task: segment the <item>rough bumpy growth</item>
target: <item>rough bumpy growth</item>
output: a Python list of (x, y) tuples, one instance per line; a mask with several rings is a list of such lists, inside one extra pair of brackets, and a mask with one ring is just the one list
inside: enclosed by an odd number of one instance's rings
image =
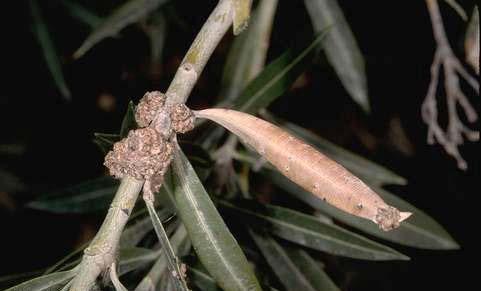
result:
[(194, 128), (194, 122), (195, 118), (191, 110), (184, 104), (176, 104), (171, 107), (170, 112), (170, 117), (172, 122), (172, 126), (173, 130), (177, 133), (184, 133), (189, 131)]
[(147, 92), (140, 101), (136, 108), (135, 118), (137, 123), (140, 127), (147, 127), (151, 122), (154, 118), (159, 110), (164, 106), (166, 98), (165, 94), (158, 91), (153, 91), (151, 92)]
[(153, 128), (142, 128), (131, 131), (128, 136), (115, 144), (113, 150), (108, 153), (105, 159), (105, 166), (109, 168), (110, 174), (118, 178), (129, 176), (133, 177), (139, 180), (150, 180), (154, 175), (163, 174), (168, 166), (172, 156), (172, 145), (167, 141), (162, 139), (158, 133)]
[[(115, 144), (113, 150), (107, 154), (104, 165), (110, 170), (110, 174), (118, 178), (129, 176), (141, 181), (145, 180), (144, 190), (144, 194), (153, 197), (153, 193), (159, 192), (163, 177), (171, 161), (173, 148), (172, 143), (172, 133), (184, 133), (194, 128), (194, 116), (190, 109), (183, 104), (165, 105), (166, 98), (164, 94), (158, 91), (153, 91), (145, 94), (139, 103), (136, 109), (135, 116), (137, 123), (142, 128), (131, 131), (127, 137)], [(161, 133), (157, 130), (155, 125), (149, 126), (156, 117), (158, 115), (165, 117), (160, 119), (162, 125), (167, 125), (169, 128)]]
[(375, 220), (378, 225), (382, 230), (387, 231), (394, 229), (400, 226), (401, 216), (400, 212), (395, 208), (390, 206), (387, 208), (378, 208), (378, 211)]

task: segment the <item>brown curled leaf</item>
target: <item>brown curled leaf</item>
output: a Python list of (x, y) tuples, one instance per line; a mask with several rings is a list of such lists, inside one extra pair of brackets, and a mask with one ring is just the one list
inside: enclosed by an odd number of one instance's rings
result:
[(277, 126), (248, 114), (232, 110), (222, 109), (208, 109), (194, 112), (196, 117), (209, 119), (218, 123), (238, 136), (247, 144), (252, 147), (271, 163), (283, 174), (297, 184), (326, 202), (346, 212), (372, 221), (385, 231), (398, 227), (400, 223), (412, 214), (408, 212), (400, 212), (395, 208), (386, 204), (378, 195), (359, 179), (339, 164), (330, 159), (310, 146)]

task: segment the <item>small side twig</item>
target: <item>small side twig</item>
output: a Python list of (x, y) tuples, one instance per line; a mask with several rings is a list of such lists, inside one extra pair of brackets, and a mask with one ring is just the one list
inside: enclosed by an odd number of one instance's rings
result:
[(153, 196), (149, 195), (144, 195), (143, 198), (147, 208), (153, 224), (156, 233), (158, 237), (164, 251), (165, 256), (167, 260), (167, 266), (175, 283), (176, 288), (177, 290), (186, 291), (190, 290), (187, 285), (185, 278), (185, 273), (182, 269), (181, 263), (179, 261), (171, 245), (167, 234), (156, 212), (153, 202)]
[[(431, 79), (426, 97), (422, 105), (422, 116), (424, 121), (428, 126), (428, 133), (427, 140), (429, 144), (438, 143), (444, 147), (445, 151), (456, 159), (459, 169), (467, 170), (467, 163), (461, 155), (459, 151), (459, 145), (463, 144), (464, 140), (463, 135), (470, 141), (475, 141), (479, 140), (479, 131), (468, 128), (461, 120), (457, 111), (457, 104), (461, 106), (468, 121), (472, 123), (478, 119), (478, 115), (470, 103), (467, 97), (460, 88), (459, 76), (463, 79), (479, 94), (479, 82), (469, 74), (455, 55), (450, 46), (445, 31), (437, 0), (426, 0), (427, 6), (430, 14), (434, 36), (437, 46), (431, 68)], [(446, 96), (449, 115), (447, 129), (445, 130), (438, 124), (438, 116), (436, 96), (437, 89), (440, 76), (441, 66), (444, 70), (444, 84), (446, 92)]]
[(110, 278), (113, 284), (116, 291), (128, 291), (120, 281), (117, 272), (117, 266), (115, 262), (115, 261), (111, 264), (110, 271)]

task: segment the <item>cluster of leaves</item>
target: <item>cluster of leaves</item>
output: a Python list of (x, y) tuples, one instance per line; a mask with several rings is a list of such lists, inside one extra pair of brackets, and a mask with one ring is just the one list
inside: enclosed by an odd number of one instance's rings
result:
[[(181, 154), (173, 165), (179, 170), (166, 174), (164, 186), (156, 196), (157, 213), (165, 227), (172, 249), (187, 266), (187, 279), (190, 285), (203, 290), (216, 290), (227, 285), (237, 286), (241, 281), (234, 275), (249, 267), (230, 250), (240, 247), (254, 265), (256, 274), (261, 284), (267, 288), (281, 287), (287, 290), (339, 290), (324, 269), (320, 254), (375, 261), (408, 260), (407, 256), (365, 235), (415, 248), (441, 250), (455, 249), (459, 246), (442, 227), (426, 214), (382, 187), (393, 184), (404, 185), (406, 180), (387, 169), (342, 148), (303, 128), (264, 112), (264, 116), (312, 145), (360, 177), (393, 206), (414, 213), (413, 217), (391, 232), (380, 231), (374, 224), (335, 209), (294, 184), (267, 165), (260, 165), (258, 156), (245, 147), (234, 147), (231, 153), (236, 170), (231, 177), (234, 187), (227, 187), (218, 195), (214, 195), (213, 175), (216, 165), (212, 157), (221, 145), (223, 131), (210, 126), (199, 126), (194, 133), (195, 141), (180, 143), (186, 155)], [(253, 58), (251, 47), (259, 43), (250, 39), (257, 24), (252, 22), (249, 29), (233, 43), (226, 66), (222, 92), (231, 92), (227, 98), (219, 101), (222, 105), (246, 112), (256, 113), (265, 108), (290, 88), (293, 83), (313, 62), (320, 48), (324, 48), (327, 56), (348, 91), (359, 105), (368, 110), (367, 85), (361, 53), (336, 1), (332, 0), (305, 0), (316, 31), (323, 32), (302, 50), (288, 50), (268, 65), (251, 81), (245, 79), (245, 69)], [(119, 275), (128, 289), (147, 290), (150, 284), (159, 284), (158, 290), (169, 290), (174, 282), (167, 269), (169, 254), (157, 243), (152, 222), (147, 210), (138, 205), (121, 237), (119, 259)], [(106, 212), (119, 182), (109, 177), (100, 177), (40, 198), (30, 203), (29, 207), (57, 213), (84, 213), (96, 211)], [(124, 27), (155, 11), (164, 1), (130, 0), (105, 20), (100, 20), (78, 5), (70, 2), (67, 6), (72, 13), (95, 28), (75, 56), (81, 55), (103, 38), (116, 34)], [(0, 279), (10, 285), (30, 279), (8, 290), (60, 290), (74, 276), (83, 248), (80, 248), (46, 270)], [(135, 128), (134, 105), (130, 103), (119, 134), (96, 134), (95, 141), (104, 152), (110, 150), (114, 143), (126, 135), (130, 129)], [(266, 194), (254, 192), (252, 179), (262, 179), (269, 182), (275, 191), (269, 195), (282, 197), (287, 201), (301, 201), (303, 206), (290, 208), (265, 202)], [(49, 49), (38, 8), (32, 0), (32, 14), (37, 15), (38, 33), (43, 49)], [(216, 246), (196, 254), (190, 245), (195, 241)], [(196, 258), (203, 256), (213, 257), (213, 264), (205, 268)], [(232, 269), (226, 270), (224, 265), (215, 266), (216, 260), (226, 262)], [(213, 278), (219, 274), (228, 274), (220, 281)], [(64, 87), (62, 79), (56, 78), (59, 89)], [(189, 202), (198, 205), (195, 209), (189, 208)], [(59, 71), (51, 68), (54, 75)], [(156, 232), (159, 224), (154, 222)], [(237, 240), (230, 238), (231, 232)]]

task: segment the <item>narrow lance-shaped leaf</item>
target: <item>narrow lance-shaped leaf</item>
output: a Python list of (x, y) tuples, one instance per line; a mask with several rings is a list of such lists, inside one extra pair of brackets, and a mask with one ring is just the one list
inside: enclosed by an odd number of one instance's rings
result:
[[(195, 284), (200, 290), (205, 291), (219, 291), (221, 290), (214, 279), (207, 272), (200, 264), (196, 264), (193, 266), (187, 266), (188, 277), (194, 285)], [(279, 291), (271, 286), (262, 285), (262, 289), (268, 291)]]
[(54, 80), (56, 85), (63, 97), (67, 100), (71, 100), (71, 93), (67, 85), (63, 75), (61, 67), (61, 63), (51, 38), (45, 22), (41, 13), (40, 8), (36, 0), (30, 0), (30, 6), (31, 12), (33, 19), (33, 31), (36, 38), (40, 45), (46, 62), (49, 70)]
[(301, 271), (297, 267), (284, 250), (275, 240), (268, 235), (251, 230), (248, 230), (251, 236), (275, 274), (287, 291), (294, 291), (298, 290), (309, 291), (316, 291), (317, 289), (309, 282)]
[(261, 289), (250, 266), (241, 249), (223, 221), (209, 197), (191, 165), (179, 148), (175, 152), (173, 163), (173, 172), (175, 187), (175, 198), (176, 206), (188, 232), (194, 248), (201, 261), (210, 273), (224, 290), (261, 290)]
[(284, 93), (307, 67), (311, 64), (312, 58), (318, 46), (324, 38), (325, 32), (317, 36), (310, 45), (297, 55), (291, 50), (287, 51), (266, 67), (243, 91), (241, 95), (234, 104), (233, 108), (244, 112), (255, 113), (260, 109), (268, 106), (271, 102)]
[[(167, 268), (167, 263), (164, 251), (156, 261), (149, 271), (141, 281), (135, 289), (135, 291), (145, 291), (154, 290), (157, 284), (161, 278)], [(188, 242), (186, 228), (181, 224), (176, 230), (170, 241), (174, 250), (178, 256), (183, 255), (178, 252), (181, 251), (182, 246)], [(167, 273), (167, 277), (172, 275)], [(168, 277), (165, 278), (168, 280)]]
[(135, 129), (138, 127), (135, 119), (135, 106), (131, 100), (128, 105), (126, 114), (124, 116), (122, 123), (120, 132), (120, 136), (123, 138), (127, 136), (130, 130)]
[(262, 172), (273, 182), (281, 188), (295, 197), (305, 202), (314, 208), (317, 209), (341, 222), (354, 227), (364, 232), (386, 240), (413, 247), (429, 249), (458, 249), (458, 245), (442, 226), (422, 211), (418, 209), (387, 191), (379, 188), (375, 188), (377, 193), (388, 203), (416, 214), (411, 218), (403, 222), (398, 229), (388, 232), (383, 232), (369, 222), (354, 216), (345, 213), (321, 201), (314, 196), (275, 171), (265, 170)]
[(120, 140), (121, 140), (121, 136), (118, 134), (95, 133), (94, 133), (94, 137), (93, 141), (100, 149), (104, 154), (106, 154), (112, 149), (114, 144)]
[(187, 291), (189, 289), (181, 271), (180, 262), (169, 240), (168, 236), (166, 232), (151, 200), (145, 199), (145, 201), (154, 229), (161, 244), (163, 252), (167, 261), (169, 270), (176, 285), (176, 290), (182, 290)]
[(210, 119), (220, 124), (241, 138), (245, 143), (253, 148), (271, 163), (284, 175), (306, 190), (314, 194), (321, 199), (346, 212), (372, 221), (385, 231), (398, 227), (400, 223), (412, 214), (407, 212), (400, 212), (395, 208), (386, 204), (380, 197), (358, 178), (352, 174), (343, 167), (319, 152), (309, 145), (296, 138), (280, 128), (272, 124), (248, 114), (232, 110), (222, 109), (208, 109), (194, 112), (197, 117)]
[(359, 104), (367, 113), (370, 109), (367, 88), (367, 84), (366, 75), (363, 57), (348, 23), (345, 18), (343, 13), (336, 0), (304, 0), (305, 4), (309, 14), (315, 31), (319, 32), (324, 30), (329, 26), (328, 34), (322, 44), (326, 52), (327, 57), (340, 79), (342, 83), (355, 102)]
[(318, 262), (315, 261), (305, 250), (298, 248), (289, 247), (289, 248), (284, 247), (284, 248), (291, 259), (309, 281), (317, 290), (324, 291), (340, 291), (340, 290), (323, 270)]
[(74, 54), (74, 58), (79, 58), (85, 54), (92, 47), (105, 38), (114, 36), (124, 28), (130, 24), (136, 22), (157, 8), (168, 0), (130, 0), (121, 6), (115, 9), (87, 38), (80, 47)]
[(118, 181), (110, 177), (103, 177), (87, 181), (42, 197), (27, 204), (28, 207), (36, 209), (44, 210), (56, 213), (84, 213), (107, 209), (110, 202), (119, 184)]
[(35, 278), (10, 288), (4, 291), (44, 291), (51, 290), (52, 287), (57, 287), (61, 284), (74, 277), (78, 270), (74, 269), (73, 270), (61, 272), (54, 273)]
[[(132, 247), (137, 245), (145, 236), (148, 233), (152, 230), (153, 226), (149, 216), (146, 216), (131, 224), (130, 226), (126, 227), (121, 236), (119, 244), (122, 247)], [(166, 220), (170, 218), (172, 214), (170, 209), (164, 208), (157, 212), (157, 214), (161, 220)]]
[(445, 0), (446, 3), (451, 6), (452, 9), (455, 10), (458, 15), (465, 21), (467, 21), (467, 15), (462, 6), (455, 0)]
[(187, 269), (188, 273), (188, 277), (192, 282), (196, 286), (201, 290), (208, 291), (219, 291), (221, 290), (217, 285), (215, 280), (204, 270), (190, 266), (189, 265)]
[(159, 257), (161, 251), (154, 251), (149, 249), (137, 247), (131, 247), (127, 248), (123, 248), (119, 249), (119, 276), (127, 273), (149, 263), (150, 263)]
[[(231, 107), (241, 95), (246, 86), (253, 78), (257, 77), (264, 67), (275, 13), (277, 6), (278, 0), (261, 0), (258, 4), (248, 27), (244, 33), (235, 38), (228, 55), (224, 68), (219, 95), (220, 98), (217, 107)], [(225, 131), (223, 128), (217, 128), (206, 131), (205, 135), (201, 137), (203, 148), (210, 148), (218, 142)]]
[(66, 8), (69, 14), (73, 17), (84, 23), (90, 27), (92, 29), (96, 28), (97, 27), (102, 23), (103, 19), (100, 17), (96, 15), (80, 4), (75, 1), (67, 0), (60, 1)]
[(388, 247), (346, 230), (336, 225), (324, 222), (313, 216), (308, 215), (283, 207), (271, 205), (265, 205), (246, 200), (235, 201), (235, 204), (222, 200), (218, 203), (226, 214), (236, 218), (239, 220), (248, 222), (253, 228), (262, 229), (276, 236), (300, 245), (321, 251), (336, 255), (366, 260), (374, 260), (378, 261), (387, 260), (405, 260), (409, 258)]
[(167, 22), (166, 18), (162, 12), (163, 11), (157, 11), (149, 18), (149, 22), (145, 29), (146, 33), (150, 40), (151, 58), (151, 62), (153, 65), (157, 65), (161, 63), (165, 42), (167, 35)]
[(121, 125), (120, 134), (94, 133), (94, 141), (105, 154), (109, 152), (113, 147), (114, 144), (119, 141), (123, 138), (127, 136), (130, 130), (138, 128), (135, 118), (135, 106), (131, 100), (128, 104), (126, 113), (124, 115)]
[(228, 106), (239, 97), (248, 82), (258, 75), (264, 66), (274, 16), (277, 6), (277, 0), (262, 0), (258, 4), (248, 28), (244, 33), (235, 38), (231, 47), (225, 64), (222, 78), (221, 89), (219, 95), (221, 99), (219, 107)]
[(241, 33), (248, 25), (250, 17), (251, 10), (252, 0), (233, 0), (233, 31), (234, 35), (237, 35)]

